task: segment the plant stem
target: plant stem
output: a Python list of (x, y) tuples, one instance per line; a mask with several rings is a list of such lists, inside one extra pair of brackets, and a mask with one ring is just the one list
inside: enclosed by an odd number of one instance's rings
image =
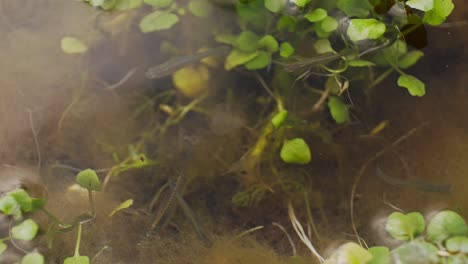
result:
[(80, 244), (81, 238), (81, 223), (79, 223), (78, 226), (77, 233), (77, 237), (75, 249), (74, 257), (78, 257), (80, 256), (79, 251)]
[(49, 218), (50, 219), (55, 223), (56, 223), (61, 226), (69, 226), (69, 225), (64, 223), (54, 215), (46, 209), (45, 208), (41, 208), (41, 209)]
[(92, 191), (88, 189), (89, 206), (90, 212), (93, 217), (95, 216), (95, 210), (93, 198), (92, 193)]

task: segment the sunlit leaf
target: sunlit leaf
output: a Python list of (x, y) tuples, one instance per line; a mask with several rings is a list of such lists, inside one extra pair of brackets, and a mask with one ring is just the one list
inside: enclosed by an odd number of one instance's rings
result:
[(394, 212), (388, 217), (385, 229), (393, 238), (406, 241), (409, 240), (413, 240), (417, 236), (423, 232), (425, 227), (425, 222), (424, 218), (420, 213), (416, 212), (408, 213), (409, 214), (404, 214), (400, 212)]
[(265, 36), (261, 38), (258, 42), (258, 46), (266, 48), (269, 52), (274, 52), (278, 51), (279, 47), (279, 45), (276, 39), (271, 35), (265, 35)]
[(434, 0), (408, 0), (405, 4), (415, 9), (417, 9), (423, 11), (428, 11), (434, 8)]
[(433, 0), (434, 2), (434, 8), (426, 12), (423, 18), (423, 22), (435, 26), (442, 24), (451, 13), (453, 11), (454, 7), (452, 0)]
[(191, 0), (188, 5), (188, 8), (189, 10), (194, 16), (199, 17), (208, 17), (213, 11), (213, 6), (206, 0)]
[(85, 44), (78, 39), (73, 37), (63, 37), (61, 40), (61, 48), (64, 53), (71, 54), (78, 54), (83, 53), (87, 51), (87, 48)]
[(332, 118), (334, 119), (336, 123), (341, 124), (347, 122), (349, 119), (349, 113), (348, 106), (347, 106), (343, 103), (339, 97), (335, 96), (332, 96), (329, 98), (328, 105)]
[(379, 246), (375, 246), (377, 247), (372, 247), (367, 250), (372, 254), (372, 259), (367, 263), (365, 264), (390, 264), (390, 252), (388, 248), (387, 247)]
[(8, 193), (8, 194), (16, 200), (20, 206), (22, 211), (25, 212), (30, 212), (32, 209), (32, 199), (27, 192), (23, 189), (17, 189), (15, 190)]
[(328, 33), (332, 32), (336, 30), (338, 26), (338, 23), (335, 18), (334, 18), (330, 16), (326, 16), (324, 19), (320, 20), (317, 24), (324, 32)]
[(457, 236), (447, 239), (447, 241), (445, 243), (446, 249), (451, 252), (460, 252), (466, 254), (468, 254), (468, 237), (464, 236)]
[(71, 257), (68, 257), (64, 260), (64, 264), (89, 264), (90, 262), (89, 257), (85, 256), (75, 256)]
[(384, 34), (386, 30), (386, 25), (381, 22), (372, 18), (367, 19), (351, 19), (350, 24), (347, 31), (347, 35), (349, 36), (352, 41), (358, 41), (368, 39), (377, 39)]
[(274, 13), (278, 13), (284, 6), (284, 3), (286, 3), (282, 0), (265, 0), (264, 2), (265, 8)]
[(247, 52), (253, 52), (257, 50), (258, 46), (259, 37), (254, 33), (251, 31), (242, 31), (238, 37), (236, 41), (237, 45), (236, 46), (240, 51)]
[(294, 0), (294, 4), (298, 6), (299, 7), (303, 8), (312, 1), (310, 0)]
[(22, 216), (21, 215), (21, 207), (19, 203), (12, 197), (8, 195), (5, 196), (0, 198), (0, 211), (4, 213), (6, 215), (11, 215), (16, 219), (17, 219)]
[(284, 58), (287, 58), (293, 55), (295, 51), (294, 47), (288, 42), (282, 42), (280, 46), (280, 56)]
[(369, 15), (370, 10), (373, 6), (366, 0), (338, 0), (336, 4), (337, 7), (341, 10), (349, 17), (365, 17)]
[(413, 96), (418, 96), (420, 97), (425, 95), (425, 84), (421, 81), (412, 75), (404, 74), (399, 77), (397, 81), (398, 86), (402, 87), (407, 89), (409, 93)]
[(76, 177), (76, 182), (82, 187), (90, 191), (100, 191), (101, 189), (101, 183), (95, 171), (91, 169), (87, 169), (78, 173)]
[(21, 261), (21, 264), (43, 264), (45, 263), (44, 256), (41, 254), (37, 252), (31, 252), (33, 253), (29, 253), (24, 256)]
[(245, 64), (246, 69), (253, 70), (263, 69), (264, 68), (268, 66), (271, 62), (271, 54), (268, 52), (262, 51), (258, 51), (258, 55), (253, 59), (249, 61), (246, 63)]
[(286, 140), (283, 145), (280, 154), (280, 156), (283, 161), (287, 163), (300, 164), (308, 164), (311, 160), (311, 155), (309, 147), (303, 139), (299, 138), (297, 138), (290, 140)]
[(322, 20), (327, 17), (327, 11), (321, 8), (318, 8), (314, 10), (313, 11), (308, 13), (304, 16), (308, 21), (313, 22), (317, 22)]
[(401, 69), (406, 69), (412, 66), (417, 63), (418, 60), (424, 56), (424, 54), (422, 51), (416, 50), (415, 51), (411, 51), (407, 53), (399, 60), (398, 65)]
[(27, 219), (21, 223), (13, 227), (12, 226), (11, 233), (13, 238), (20, 240), (30, 241), (31, 240), (36, 236), (38, 230), (38, 226), (35, 221), (31, 219)]
[(455, 212), (448, 210), (437, 213), (430, 221), (427, 230), (427, 238), (428, 240), (436, 243), (441, 242), (446, 239), (451, 237), (458, 236), (468, 236), (468, 228), (466, 223), (464, 219), (460, 215)]
[(373, 59), (373, 61), (377, 64), (381, 66), (398, 65), (399, 63), (400, 57), (404, 55), (408, 52), (407, 46), (405, 42), (401, 40), (397, 40), (393, 45), (384, 49), (376, 55)]
[(178, 16), (174, 14), (157, 10), (143, 17), (139, 24), (140, 29), (143, 33), (147, 33), (156, 31), (165, 30), (170, 28), (176, 24), (179, 20)]
[(438, 251), (437, 247), (430, 243), (424, 241), (416, 240), (404, 244), (392, 251), (394, 263), (405, 264), (419, 264), (438, 263), (438, 254), (437, 256)]
[(258, 56), (258, 52), (257, 51), (250, 53), (243, 52), (236, 49), (233, 49), (228, 55), (226, 58), (225, 63), (225, 68), (226, 70), (230, 70), (236, 67), (244, 64), (252, 60)]
[(145, 3), (149, 5), (151, 5), (155, 7), (166, 7), (170, 6), (173, 2), (175, 0), (144, 0)]
[(327, 39), (318, 39), (313, 45), (315, 50), (318, 54), (333, 53), (335, 52), (332, 47), (330, 41)]
[(118, 205), (109, 215), (109, 217), (111, 217), (116, 213), (121, 210), (128, 208), (132, 205), (133, 205), (133, 199), (129, 199), (125, 201)]
[(324, 263), (336, 264), (340, 263), (347, 264), (367, 264), (372, 258), (372, 254), (357, 244), (352, 242), (347, 242), (334, 251), (333, 255)]
[(286, 119), (288, 115), (288, 111), (284, 110), (282, 110), (276, 114), (272, 119), (271, 121), (272, 123), (275, 127), (276, 128), (280, 127), (284, 122)]

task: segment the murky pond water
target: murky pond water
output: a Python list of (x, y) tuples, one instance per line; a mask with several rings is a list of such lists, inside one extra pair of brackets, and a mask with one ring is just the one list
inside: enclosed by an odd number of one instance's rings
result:
[[(276, 142), (265, 125), (273, 108), (268, 94), (255, 74), (245, 72), (227, 73), (220, 67), (210, 70), (211, 84), (206, 95), (192, 97), (174, 89), (170, 76), (152, 81), (145, 77), (146, 69), (167, 60), (173, 54), (193, 54), (200, 47), (214, 45), (208, 40), (215, 28), (213, 24), (230, 27), (232, 13), (225, 7), (216, 8), (217, 15), (205, 20), (181, 19), (177, 29), (142, 35), (137, 23), (148, 10), (141, 8), (126, 12), (104, 12), (77, 1), (41, 0), (0, 0), (0, 147), (0, 189), (2, 193), (22, 185), (33, 195), (47, 198), (47, 209), (65, 222), (73, 222), (75, 217), (88, 210), (88, 194), (72, 189), (77, 171), (88, 168), (95, 168), (104, 186), (104, 192), (95, 193), (96, 219), (83, 227), (81, 253), (91, 257), (93, 263), (287, 263), (292, 252), (288, 237), (282, 230), (291, 235), (299, 253), (312, 263), (316, 261), (296, 237), (288, 216), (288, 200), (292, 200), (299, 219), (306, 222), (312, 214), (317, 230), (310, 230), (315, 246), (323, 253), (340, 242), (355, 239), (350, 214), (351, 205), (356, 228), (368, 244), (392, 243), (384, 233), (382, 219), (397, 208), (429, 214), (443, 208), (457, 209), (466, 216), (468, 205), (465, 192), (468, 188), (468, 124), (465, 119), (468, 108), (467, 74), (468, 48), (467, 25), (462, 23), (449, 27), (427, 27), (428, 46), (423, 49), (425, 56), (410, 72), (418, 75), (426, 84), (426, 96), (419, 98), (409, 96), (405, 90), (395, 85), (396, 76), (392, 75), (367, 95), (351, 92), (353, 121), (344, 126), (331, 126), (328, 119), (313, 121), (317, 114), (304, 112), (304, 105), (313, 105), (318, 97), (306, 89), (293, 89), (285, 100), (298, 125), (296, 134), (286, 131), (284, 138), (299, 136), (307, 139), (312, 151), (312, 163), (302, 166), (285, 165), (279, 158)], [(32, 216), (40, 225), (39, 239), (19, 245), (27, 251), (37, 249), (46, 256), (47, 263), (61, 263), (65, 257), (73, 255), (76, 231), (59, 233), (48, 248), (47, 230), (49, 218), (39, 211)], [(64, 36), (74, 36), (84, 41), (89, 49), (84, 55), (63, 54), (59, 43)], [(468, 6), (459, 0), (450, 21), (467, 21)], [(22, 253), (14, 248), (0, 257), (1, 263), (13, 263)], [(126, 199), (133, 199), (133, 206), (109, 216), (114, 208)], [(388, 126), (375, 136), (369, 136), (369, 130), (387, 119)], [(263, 76), (268, 83), (280, 83), (285, 80), (273, 80), (267, 70)], [(8, 219), (2, 216), (1, 233), (8, 232)], [(254, 147), (263, 152), (262, 160), (251, 154)], [(178, 50), (160, 49), (169, 40)], [(252, 231), (245, 236), (235, 237), (245, 231)]]

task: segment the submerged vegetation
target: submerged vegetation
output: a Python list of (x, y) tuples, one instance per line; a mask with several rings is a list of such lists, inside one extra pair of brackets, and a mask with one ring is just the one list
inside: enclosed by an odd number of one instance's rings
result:
[[(127, 141), (114, 145), (104, 140), (93, 143), (105, 154), (106, 168), (81, 170), (66, 164), (51, 164), (55, 174), (58, 169), (77, 172), (76, 183), (62, 193), (74, 192), (87, 201), (87, 211), (64, 221), (45, 208), (48, 197), (33, 198), (26, 187), (21, 186), (4, 194), (0, 200), (0, 211), (9, 218), (8, 235), (0, 241), (0, 254), (12, 248), (24, 252), (19, 263), (46, 263), (45, 259), (67, 264), (106, 263), (155, 263), (154, 256), (167, 257), (167, 263), (336, 263), (343, 264), (432, 263), (466, 263), (468, 256), (468, 227), (460, 212), (440, 210), (427, 223), (419, 212), (389, 214), (384, 230), (401, 244), (367, 246), (376, 243), (357, 232), (366, 227), (355, 215), (356, 188), (366, 169), (376, 165), (378, 178), (391, 185), (445, 193), (453, 191), (450, 186), (400, 180), (385, 175), (375, 163), (412, 135), (423, 125), (408, 132), (364, 162), (354, 179), (345, 174), (345, 146), (338, 140), (343, 133), (359, 134), (361, 138), (378, 138), (388, 126), (388, 120), (368, 120), (373, 95), (388, 78), (392, 87), (402, 87), (410, 96), (421, 97), (426, 94), (425, 76), (414, 76), (411, 69), (425, 55), (414, 35), (424, 31), (422, 43), (426, 37), (425, 27), (442, 25), (455, 7), (451, 0), (370, 0), (360, 1), (338, 0), (244, 0), (84, 0), (98, 15), (97, 28), (113, 41), (119, 42), (118, 33), (136, 27), (142, 37), (150, 40), (154, 64), (131, 69), (115, 84), (105, 86), (107, 92), (131, 97), (131, 119), (138, 123), (138, 132)], [(68, 31), (59, 44), (65, 54), (78, 57), (84, 64), (91, 61), (93, 49), (102, 39), (94, 35), (79, 37)], [(325, 256), (322, 251), (338, 238), (330, 228), (340, 222), (334, 218), (350, 214), (349, 225), (345, 229), (354, 233)], [(73, 122), (70, 111), (88, 103), (81, 89), (61, 115), (58, 124), (59, 134), (67, 122)], [(160, 248), (180, 255), (183, 249), (168, 247), (165, 242), (182, 248), (194, 240), (201, 245), (190, 248), (194, 255), (182, 260), (152, 253)], [(123, 88), (138, 72), (151, 83), (151, 88), (129, 92)], [(72, 231), (77, 232), (74, 255), (57, 250), (60, 241), (73, 241)], [(81, 75), (82, 85), (95, 74), (90, 66)], [(110, 208), (101, 205), (111, 197), (122, 202)], [(122, 254), (120, 250), (131, 254), (131, 260), (114, 260)], [(15, 241), (38, 241), (26, 249)], [(251, 238), (266, 229), (263, 243)], [(122, 234), (129, 236), (125, 249), (121, 246)], [(325, 212), (325, 204), (334, 204), (330, 214)], [(47, 219), (32, 220), (43, 212)], [(407, 169), (407, 163), (399, 157), (402, 165)], [(305, 247), (296, 248), (297, 240)], [(80, 167), (94, 166), (81, 162)], [(330, 188), (336, 194), (326, 195)], [(114, 247), (115, 252), (105, 255)]]

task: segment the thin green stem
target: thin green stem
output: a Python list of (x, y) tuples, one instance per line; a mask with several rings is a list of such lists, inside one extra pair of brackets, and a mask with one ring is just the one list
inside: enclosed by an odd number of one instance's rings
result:
[(69, 226), (69, 225), (64, 223), (54, 215), (46, 209), (45, 208), (41, 208), (41, 209), (49, 218), (51, 220), (55, 223), (56, 223), (60, 226), (66, 227), (64, 226)]
[(304, 198), (306, 206), (306, 209), (307, 215), (309, 219), (310, 225), (317, 239), (320, 241), (321, 239), (315, 224), (314, 222), (310, 208), (309, 198), (308, 196), (308, 192), (304, 192)]
[(74, 257), (78, 257), (80, 256), (79, 252), (81, 237), (81, 232), (82, 226), (81, 228), (81, 223), (78, 224), (77, 234), (77, 238), (76, 242), (75, 249)]
[(94, 203), (93, 199), (92, 192), (91, 190), (88, 190), (89, 206), (90, 212), (93, 217), (95, 216), (95, 210)]

